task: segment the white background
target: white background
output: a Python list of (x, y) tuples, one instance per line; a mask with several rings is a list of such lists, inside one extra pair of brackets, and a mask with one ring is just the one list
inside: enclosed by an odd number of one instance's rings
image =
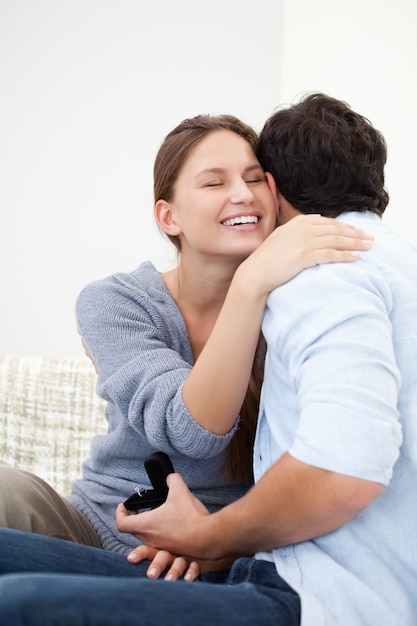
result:
[(278, 105), (298, 100), (302, 93), (319, 90), (349, 102), (354, 109), (367, 116), (385, 135), (390, 152), (385, 177), (391, 200), (384, 219), (412, 241), (417, 244), (417, 1), (405, 0), (383, 3), (379, 0), (256, 0), (51, 0), (0, 0), (0, 354), (37, 354), (71, 356), (83, 354), (75, 328), (74, 301), (83, 284), (116, 271), (130, 271), (147, 258), (164, 270), (175, 257), (153, 224), (152, 169), (155, 154), (166, 133), (184, 118), (200, 113), (234, 113), (258, 129)]

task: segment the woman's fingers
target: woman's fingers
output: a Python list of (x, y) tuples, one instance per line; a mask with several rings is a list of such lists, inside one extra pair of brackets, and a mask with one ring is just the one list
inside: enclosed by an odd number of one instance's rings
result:
[(144, 560), (152, 561), (158, 553), (158, 549), (149, 547), (149, 546), (142, 544), (138, 546), (127, 555), (127, 559), (132, 563), (138, 563)]
[(191, 582), (197, 579), (200, 573), (200, 569), (198, 563), (194, 561), (190, 562), (184, 557), (180, 556), (175, 556), (168, 552), (160, 550), (153, 559), (147, 571), (147, 576), (150, 578), (159, 578), (167, 568), (169, 568), (164, 575), (164, 579), (168, 581), (172, 581), (180, 579), (182, 576), (186, 580)]
[(372, 246), (373, 237), (364, 231), (353, 226), (331, 218), (326, 218), (319, 215), (298, 215), (283, 225), (276, 228), (258, 248), (242, 263), (241, 267), (254, 291), (262, 296), (267, 295), (274, 289), (282, 285), (307, 268), (321, 264), (340, 262), (350, 262), (359, 258), (361, 252), (366, 251)]
[[(306, 243), (304, 250), (304, 261), (306, 267), (319, 264), (354, 261), (360, 257), (360, 252), (369, 250), (373, 244), (373, 240), (368, 235), (368, 239), (360, 238), (355, 234), (351, 236), (341, 235), (324, 235), (320, 237), (310, 238)], [(303, 252), (300, 252), (301, 257)]]
[(193, 562), (190, 562), (187, 570), (183, 578), (187, 581), (192, 582), (197, 579), (201, 572), (201, 570), (200, 565), (195, 561), (191, 561)]
[(188, 560), (184, 557), (174, 555), (167, 551), (163, 550), (158, 550), (142, 544), (138, 546), (128, 554), (127, 559), (132, 563), (138, 563), (144, 560), (151, 561), (147, 571), (147, 577), (155, 579), (164, 575), (164, 580), (177, 580), (182, 577), (187, 581), (191, 582), (197, 579), (200, 573), (200, 567), (197, 562)]
[(293, 256), (294, 268), (299, 264), (299, 269), (305, 269), (310, 266), (325, 263), (346, 262), (355, 260), (360, 256), (359, 252), (369, 250), (373, 243), (374, 237), (362, 230), (331, 218), (327, 218), (317, 215), (305, 215), (296, 217), (285, 225), (282, 232), (285, 236), (276, 247), (274, 253), (281, 252), (284, 257), (289, 246), (288, 260)]
[[(147, 571), (147, 576), (150, 578), (159, 578), (166, 569), (169, 565), (172, 569), (174, 563), (178, 558), (171, 554), (170, 552), (162, 550), (158, 550), (156, 554), (151, 563)], [(179, 564), (177, 564), (176, 570), (179, 568)], [(185, 566), (184, 564), (183, 570)]]
[(194, 561), (190, 562), (183, 557), (177, 557), (173, 562), (170, 568), (163, 578), (166, 580), (177, 580), (183, 576), (185, 581), (191, 582), (197, 579), (200, 573), (200, 569), (198, 563)]

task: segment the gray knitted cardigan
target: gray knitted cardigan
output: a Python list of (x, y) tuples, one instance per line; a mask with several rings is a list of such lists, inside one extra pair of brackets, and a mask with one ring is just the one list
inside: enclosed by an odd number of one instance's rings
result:
[(147, 261), (130, 273), (120, 273), (87, 285), (78, 297), (76, 306), (78, 327), (92, 357), (99, 369), (97, 388), (98, 394), (107, 401), (105, 414), (108, 424), (107, 435), (96, 437), (92, 442), (90, 458), (83, 464), (82, 478), (74, 482), (69, 499), (88, 519), (98, 534), (104, 548), (125, 554), (139, 543), (132, 535), (118, 533), (115, 523), (115, 510), (117, 505), (133, 493), (138, 486), (151, 488), (143, 463), (144, 459), (156, 450), (164, 451), (171, 456), (175, 471), (179, 472), (195, 495), (203, 501), (210, 510), (214, 510), (241, 496), (247, 490), (247, 485), (230, 483), (222, 469), (226, 449), (234, 430), (223, 436), (218, 436), (199, 426), (185, 406), (182, 399), (182, 387), (193, 365), (193, 359), (184, 319), (154, 266)]

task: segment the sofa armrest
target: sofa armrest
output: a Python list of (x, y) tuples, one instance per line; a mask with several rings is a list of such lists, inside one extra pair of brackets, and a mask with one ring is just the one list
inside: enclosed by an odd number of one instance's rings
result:
[(90, 444), (93, 437), (106, 431), (106, 422), (104, 416), (105, 402), (96, 395), (96, 371), (87, 357), (72, 357), (12, 356), (0, 356), (0, 465), (18, 467), (35, 473), (49, 483), (62, 495), (68, 495), (72, 481), (80, 476), (81, 464), (89, 455)]

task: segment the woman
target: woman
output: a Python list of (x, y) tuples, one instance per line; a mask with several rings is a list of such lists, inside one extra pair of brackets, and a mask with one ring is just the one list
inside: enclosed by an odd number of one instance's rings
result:
[[(154, 171), (155, 215), (159, 228), (173, 241), (178, 251), (178, 267), (160, 275), (152, 264), (146, 262), (129, 274), (118, 274), (85, 287), (77, 302), (78, 325), (85, 346), (98, 371), (98, 393), (107, 400), (108, 433), (93, 440), (90, 459), (84, 464), (82, 478), (74, 483), (70, 499), (64, 499), (38, 478), (18, 470), (2, 470), (0, 523), (5, 527), (52, 536), (126, 555), (139, 544), (133, 536), (118, 532), (115, 522), (116, 507), (138, 487), (150, 487), (142, 461), (157, 449), (168, 453), (190, 488), (212, 511), (241, 496), (251, 483), (251, 454), (261, 381), (262, 345), (259, 339), (262, 316), (269, 292), (305, 268), (318, 263), (354, 260), (358, 255), (351, 250), (367, 250), (371, 244), (364, 233), (349, 226), (317, 216), (303, 216), (276, 230), (276, 205), (265, 174), (256, 158), (257, 136), (253, 130), (232, 116), (200, 116), (184, 121), (167, 136), (157, 155)], [(155, 555), (144, 547), (133, 554), (132, 561)], [(85, 572), (91, 571), (91, 559), (86, 557)], [(9, 547), (17, 534), (8, 534)], [(163, 564), (173, 562), (169, 555)]]

